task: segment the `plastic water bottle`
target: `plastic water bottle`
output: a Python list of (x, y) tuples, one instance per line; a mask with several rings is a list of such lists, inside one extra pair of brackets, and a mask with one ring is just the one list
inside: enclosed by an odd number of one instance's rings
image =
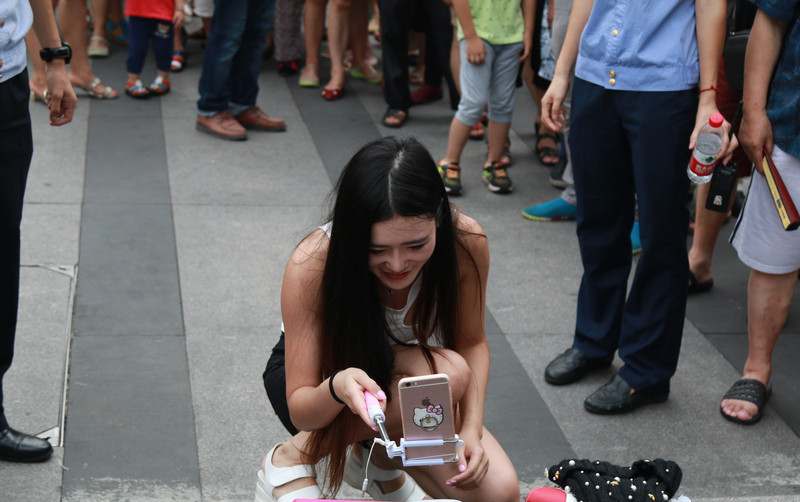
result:
[(687, 175), (692, 182), (700, 184), (710, 182), (717, 161), (717, 157), (722, 147), (724, 136), (722, 125), (724, 121), (724, 117), (718, 113), (714, 113), (710, 115), (708, 124), (702, 126), (698, 135), (695, 148), (687, 168)]

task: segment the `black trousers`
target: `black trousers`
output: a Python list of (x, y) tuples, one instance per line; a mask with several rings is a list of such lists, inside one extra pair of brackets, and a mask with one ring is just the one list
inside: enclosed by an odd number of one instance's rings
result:
[(31, 123), (29, 111), (29, 87), (27, 70), (0, 85), (0, 431), (8, 426), (4, 415), (2, 378), (12, 363), (19, 297), (20, 243), (20, 228), (25, 188), (33, 150)]
[[(677, 366), (684, 326), (689, 270), (686, 249), (686, 230), (688, 223), (686, 196), (689, 184), (685, 169), (691, 153), (686, 147), (695, 122), (697, 103), (697, 89), (668, 92), (650, 92), (609, 90), (576, 77), (571, 115), (570, 145), (577, 198), (577, 232), (584, 271), (578, 297), (574, 347), (582, 351), (588, 359), (599, 359), (617, 352), (624, 363), (618, 374), (635, 389), (656, 394), (668, 393)], [(640, 233), (643, 249), (628, 293), (628, 278), (632, 266), (630, 237), (636, 200), (638, 201)]]
[[(450, 52), (453, 30), (450, 18), (450, 8), (441, 0), (379, 0), (379, 7), (381, 15), (381, 34), (384, 78), (384, 93), (386, 102), (391, 109), (408, 110), (412, 105), (409, 86), (408, 34), (415, 16), (424, 18), (420, 24), (426, 28), (426, 66), (433, 63), (439, 68), (448, 85), (452, 109), (457, 109), (458, 95), (450, 68)], [(426, 83), (431, 84), (426, 75)]]

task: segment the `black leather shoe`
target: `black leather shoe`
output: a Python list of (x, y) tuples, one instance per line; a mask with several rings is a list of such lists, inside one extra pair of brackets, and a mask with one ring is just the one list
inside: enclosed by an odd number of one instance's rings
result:
[(549, 383), (555, 385), (563, 385), (572, 383), (577, 381), (591, 371), (603, 368), (610, 366), (613, 360), (613, 354), (605, 358), (594, 360), (587, 360), (584, 354), (579, 350), (575, 348), (570, 348), (550, 362), (546, 368), (545, 373), (545, 380)]
[(37, 437), (20, 432), (9, 427), (0, 432), (0, 460), (15, 462), (40, 462), (48, 459), (53, 454), (53, 449), (48, 441)]
[(598, 414), (620, 414), (629, 412), (643, 405), (658, 403), (666, 401), (668, 397), (668, 393), (662, 394), (653, 394), (637, 391), (631, 393), (632, 387), (617, 373), (608, 383), (601, 387), (589, 396), (584, 402), (584, 406), (587, 411)]

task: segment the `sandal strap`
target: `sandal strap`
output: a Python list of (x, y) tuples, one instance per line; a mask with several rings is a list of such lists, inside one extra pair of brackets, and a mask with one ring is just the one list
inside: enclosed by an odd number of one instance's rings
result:
[(770, 390), (760, 381), (753, 379), (742, 379), (735, 382), (731, 388), (723, 395), (723, 400), (730, 399), (741, 400), (755, 404), (760, 409), (765, 404)]
[(263, 470), (259, 470), (256, 488), (256, 494), (255, 498), (256, 502), (292, 502), (297, 499), (318, 499), (323, 495), (318, 485), (313, 485), (301, 488), (287, 493), (275, 500), (271, 493), (276, 486), (268, 484)]
[(95, 87), (96, 87), (101, 84), (101, 81), (99, 77), (95, 77), (85, 88), (88, 92), (88, 90), (94, 91)]
[(268, 483), (274, 487), (281, 486), (295, 480), (309, 477), (314, 478), (316, 477), (315, 465), (305, 464), (288, 467), (277, 467), (272, 463), (272, 459), (274, 452), (280, 444), (274, 447), (267, 455), (265, 462), (266, 476)]

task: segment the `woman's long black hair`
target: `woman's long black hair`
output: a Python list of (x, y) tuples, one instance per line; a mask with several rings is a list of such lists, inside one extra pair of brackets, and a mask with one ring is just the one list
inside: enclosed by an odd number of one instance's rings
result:
[[(460, 245), (447, 195), (434, 161), (423, 145), (413, 138), (385, 137), (363, 146), (344, 168), (335, 188), (336, 199), (330, 216), (332, 231), (317, 305), (321, 316), (322, 378), (328, 377), (333, 371), (350, 367), (362, 368), (389, 396), (393, 361), (389, 329), (378, 293), (379, 281), (368, 269), (369, 253), (373, 224), (386, 221), (396, 216), (407, 217), (436, 218), (436, 247), (422, 270), (422, 283), (413, 312), (414, 333), (421, 346), (427, 347), (433, 334), (435, 345), (453, 348), (458, 324), (458, 263), (456, 247)], [(309, 454), (316, 459), (329, 455), (329, 487), (338, 489), (343, 471), (346, 446), (351, 439), (345, 433), (359, 418), (348, 411), (341, 414), (329, 427), (313, 432)], [(423, 349), (431, 363), (430, 353)]]

